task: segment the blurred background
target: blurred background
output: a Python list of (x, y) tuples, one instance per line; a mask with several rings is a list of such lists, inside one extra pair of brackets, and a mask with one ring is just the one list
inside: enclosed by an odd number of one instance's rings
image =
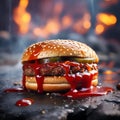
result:
[(34, 43), (48, 39), (72, 39), (83, 42), (89, 45), (96, 51), (100, 58), (100, 68), (104, 69), (106, 68), (110, 70), (114, 68), (114, 69), (118, 68), (117, 69), (118, 74), (119, 72), (120, 61), (119, 63), (120, 55), (120, 0), (6, 0), (2, 0), (0, 4), (0, 66), (7, 65), (12, 66), (20, 63), (21, 56), (25, 48)]
[[(82, 117), (85, 119), (95, 118), (93, 115), (95, 110), (97, 110), (95, 114), (101, 115), (105, 118), (111, 119), (111, 117), (118, 114), (115, 112), (120, 110), (119, 103), (120, 98), (119, 94), (114, 92), (110, 98), (106, 96), (104, 101), (104, 98), (96, 99), (85, 99), (85, 105), (83, 99), (79, 102), (69, 99), (64, 99), (62, 103), (58, 96), (54, 97), (54, 92), (52, 97), (47, 94), (45, 98), (33, 93), (27, 94), (26, 92), (14, 94), (9, 94), (2, 92), (8, 88), (17, 88), (21, 87), (22, 77), (22, 69), (21, 58), (22, 54), (27, 47), (32, 44), (37, 42), (42, 41), (49, 39), (71, 39), (82, 42), (86, 43), (94, 49), (98, 55), (100, 59), (100, 61), (98, 65), (99, 69), (99, 85), (115, 88), (116, 90), (116, 86), (119, 82), (119, 90), (120, 88), (120, 0), (0, 0), (0, 94), (0, 113), (1, 119), (10, 118), (22, 120), (20, 119), (39, 119), (39, 116), (44, 119), (49, 117), (50, 118), (55, 115), (57, 116), (57, 119), (65, 119), (64, 115), (71, 113), (70, 116), (75, 116), (82, 113)], [(34, 106), (23, 109), (18, 108), (14, 105), (18, 99), (22, 99), (24, 98), (32, 98), (35, 102)], [(109, 112), (111, 113), (112, 110), (113, 112), (109, 117)], [(48, 112), (52, 110), (52, 114)], [(45, 118), (44, 115), (49, 115)], [(106, 114), (101, 113), (99, 114), (102, 111)], [(69, 100), (71, 101), (69, 105)], [(104, 117), (105, 114), (107, 117)], [(66, 109), (64, 112), (64, 108)]]

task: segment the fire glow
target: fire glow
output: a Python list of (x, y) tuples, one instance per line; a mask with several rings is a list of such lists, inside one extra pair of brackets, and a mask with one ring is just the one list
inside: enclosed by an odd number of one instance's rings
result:
[[(63, 31), (69, 30), (83, 35), (87, 33), (91, 28), (92, 27), (91, 20), (91, 15), (88, 9), (86, 8), (83, 9), (85, 10), (79, 11), (78, 17), (75, 17), (76, 11), (73, 10), (71, 13), (68, 13), (68, 9), (67, 11), (64, 6), (65, 6), (63, 1), (55, 2), (53, 5), (53, 10), (51, 14), (47, 9), (47, 12), (39, 13), (41, 17), (41, 18), (38, 25), (32, 20), (31, 21), (32, 14), (30, 13), (26, 10), (28, 6), (30, 1), (28, 0), (20, 0), (17, 8), (14, 9), (14, 13), (13, 17), (14, 21), (18, 26), (18, 32), (21, 34), (26, 34), (30, 32), (36, 37), (47, 38), (52, 35), (56, 35)], [(110, 27), (116, 24), (117, 20), (116, 16), (112, 14), (106, 13), (98, 13), (96, 16), (96, 23), (94, 31), (97, 35), (101, 34)], [(43, 11), (44, 9), (46, 12), (47, 7), (44, 7)], [(45, 14), (46, 15), (41, 15), (41, 14)], [(50, 5), (51, 5), (52, 4), (47, 4)], [(52, 6), (48, 6), (50, 7)]]
[(29, 30), (29, 26), (31, 19), (31, 15), (26, 11), (27, 5), (28, 7), (29, 0), (20, 0), (19, 4), (17, 8), (15, 8), (14, 12), (14, 16), (13, 17), (15, 18), (13, 18), (15, 22), (18, 26), (19, 27), (18, 31), (22, 34), (24, 34), (28, 32)]
[(107, 28), (115, 24), (116, 24), (117, 20), (116, 16), (112, 14), (102, 13), (100, 13), (96, 16), (97, 22), (95, 30), (96, 34), (100, 34), (104, 32)]

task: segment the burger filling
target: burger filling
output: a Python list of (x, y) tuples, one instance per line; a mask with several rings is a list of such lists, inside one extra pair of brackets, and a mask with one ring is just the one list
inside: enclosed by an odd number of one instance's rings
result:
[[(44, 76), (64, 76), (66, 72), (66, 71), (62, 65), (58, 64), (45, 64), (41, 66), (39, 70), (39, 75)], [(86, 63), (84, 64), (80, 63), (80, 64), (76, 66), (72, 66), (72, 64), (70, 67), (69, 74), (73, 74), (80, 73), (89, 72), (93, 70), (97, 70), (97, 66), (96, 64), (92, 64)], [(35, 76), (35, 72), (32, 66), (30, 66), (30, 65), (26, 67), (24, 71), (24, 74), (27, 76)]]
[[(56, 57), (54, 58), (48, 58), (35, 60), (23, 62), (23, 85), (25, 88), (25, 76), (31, 76), (36, 77), (36, 81), (38, 86), (38, 91), (42, 91), (42, 88), (41, 88), (44, 81), (44, 76), (64, 76), (67, 80), (69, 84), (70, 84), (72, 89), (75, 89), (79, 83), (81, 87), (90, 87), (91, 85), (92, 80), (96, 79), (97, 75), (98, 75), (98, 71), (97, 64), (94, 63), (92, 58), (82, 58), (60, 57)], [(39, 84), (40, 81), (40, 86)]]
[[(36, 60), (30, 61), (28, 61), (24, 63), (24, 68), (25, 66), (24, 73), (27, 76), (35, 76), (35, 74), (36, 74), (34, 69), (36, 68), (34, 67), (39, 67), (40, 65), (39, 74), (39, 75), (44, 76), (64, 76), (66, 74), (66, 70), (64, 66), (65, 65), (69, 65), (69, 74), (73, 74), (80, 73), (89, 72), (93, 70), (97, 71), (98, 70), (97, 65), (98, 64), (92, 63), (92, 59), (75, 58), (73, 58), (75, 59), (71, 58), (67, 57), (69, 58), (64, 57), (65, 62), (64, 60), (63, 62), (63, 58), (57, 57), (53, 58), (41, 59), (34, 61)], [(59, 63), (64, 63), (64, 65), (63, 65)], [(82, 63), (78, 63), (81, 62), (82, 62)], [(83, 62), (88, 62), (86, 63)]]

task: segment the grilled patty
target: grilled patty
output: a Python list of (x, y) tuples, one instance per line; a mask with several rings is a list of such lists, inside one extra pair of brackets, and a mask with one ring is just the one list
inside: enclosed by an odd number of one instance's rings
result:
[[(44, 64), (41, 68), (40, 66), (39, 73), (39, 75), (44, 76), (63, 76), (66, 72), (64, 68), (62, 67), (64, 66), (58, 65), (57, 66), (55, 65)], [(70, 69), (69, 73), (71, 74), (75, 74), (79, 72), (80, 73), (82, 73), (86, 71), (87, 72), (91, 71), (92, 70), (97, 70), (98, 69), (96, 64), (87, 64), (89, 63), (82, 64), (82, 63), (78, 66), (70, 66)], [(30, 66), (26, 68), (25, 67), (24, 74), (27, 76), (35, 76), (35, 70)]]

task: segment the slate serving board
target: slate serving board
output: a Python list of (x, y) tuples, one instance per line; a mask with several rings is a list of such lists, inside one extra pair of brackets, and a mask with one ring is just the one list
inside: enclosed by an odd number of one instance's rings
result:
[[(110, 74), (112, 75), (100, 74), (99, 77), (99, 82), (104, 86), (108, 85), (106, 86), (112, 87), (115, 89), (113, 93), (109, 93), (108, 95), (96, 97), (90, 97), (82, 99), (74, 99), (63, 97), (58, 94), (54, 93), (47, 93), (41, 94), (34, 92), (9, 93), (5, 93), (4, 90), (8, 88), (19, 87), (19, 83), (21, 79), (22, 75), (21, 65), (18, 62), (18, 65), (12, 66), (5, 66), (0, 67), (0, 120), (11, 120), (9, 119), (16, 120), (46, 120), (48, 119), (55, 120), (103, 120), (107, 119), (108, 120), (120, 120), (120, 91), (116, 89), (116, 85), (120, 80), (120, 75), (118, 74)], [(31, 106), (21, 107), (17, 107), (15, 104), (17, 100), (21, 99), (23, 98), (31, 98), (35, 101), (34, 102)]]

